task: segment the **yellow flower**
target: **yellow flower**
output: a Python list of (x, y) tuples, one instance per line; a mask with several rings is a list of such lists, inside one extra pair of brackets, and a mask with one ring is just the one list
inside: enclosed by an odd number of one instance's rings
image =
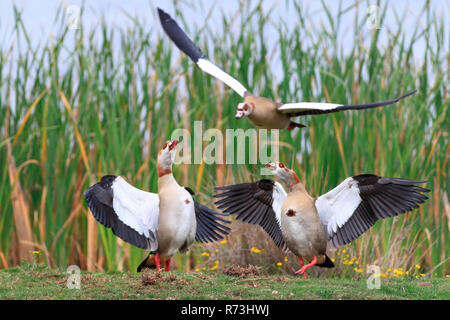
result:
[(31, 253), (35, 254), (39, 254), (41, 252), (36, 250), (35, 250)]
[(341, 251), (344, 253), (348, 252), (344, 249), (344, 250)]
[(256, 253), (260, 253), (261, 251), (261, 250), (255, 247), (252, 247), (251, 250), (251, 252)]
[(221, 244), (226, 244), (227, 242), (227, 240), (225, 239), (219, 242)]
[(282, 262), (277, 262), (276, 266), (277, 265), (279, 267), (283, 266), (282, 265)]
[(333, 262), (335, 262), (335, 259), (333, 258), (329, 259)]
[(218, 267), (218, 263), (219, 265), (218, 260), (216, 260), (214, 266), (209, 269), (212, 270), (216, 270)]
[(447, 273), (446, 278), (450, 278), (450, 275), (448, 274)]
[(195, 272), (199, 272), (200, 270), (201, 269), (197, 268), (196, 267)]
[(284, 261), (287, 262), (288, 262), (288, 258), (286, 257), (284, 257)]
[(420, 269), (422, 267), (418, 264), (416, 264), (415, 267), (416, 269)]
[(422, 273), (421, 272), (420, 276), (423, 277), (426, 275)]
[(200, 255), (208, 257), (211, 255), (207, 252), (204, 252)]

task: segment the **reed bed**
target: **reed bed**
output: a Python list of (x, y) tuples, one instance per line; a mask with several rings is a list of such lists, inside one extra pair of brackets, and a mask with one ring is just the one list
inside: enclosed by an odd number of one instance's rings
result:
[[(192, 129), (194, 121), (202, 121), (204, 129), (251, 128), (249, 121), (233, 119), (234, 109), (240, 101), (239, 96), (196, 68), (163, 34), (155, 14), (150, 12), (146, 21), (130, 18), (133, 24), (130, 28), (99, 23), (93, 30), (78, 29), (74, 41), (69, 41), (64, 10), (58, 12), (56, 18), (60, 31), (51, 39), (34, 46), (21, 19), (20, 11), (16, 9), (15, 40), (12, 44), (1, 43), (0, 52), (0, 268), (12, 267), (24, 260), (36, 260), (53, 268), (65, 268), (72, 263), (89, 270), (134, 270), (146, 253), (116, 238), (111, 232), (95, 222), (84, 201), (83, 192), (105, 174), (121, 175), (140, 189), (157, 192), (156, 159), (157, 152), (175, 129)], [(371, 264), (412, 275), (444, 275), (449, 273), (448, 249), (450, 224), (448, 163), (449, 157), (449, 35), (445, 30), (445, 21), (434, 14), (426, 3), (422, 11), (427, 18), (426, 28), (418, 26), (409, 40), (401, 27), (391, 34), (387, 45), (380, 45), (378, 28), (369, 32), (370, 45), (366, 46), (357, 36), (345, 52), (336, 37), (344, 9), (335, 15), (322, 5), (330, 20), (326, 25), (311, 25), (309, 14), (301, 5), (290, 4), (298, 22), (291, 32), (283, 20), (263, 10), (261, 2), (242, 2), (239, 12), (222, 14), (222, 30), (209, 28), (214, 22), (207, 19), (201, 28), (186, 27), (210, 58), (240, 80), (253, 92), (282, 101), (351, 101), (355, 103), (389, 99), (414, 88), (419, 89), (416, 94), (393, 106), (362, 112), (346, 112), (300, 119), (308, 128), (291, 132), (280, 131), (280, 160), (295, 170), (313, 196), (326, 192), (348, 176), (364, 173), (429, 180), (429, 200), (414, 212), (378, 223), (358, 240), (342, 249), (330, 252), (337, 266), (334, 270), (315, 270), (316, 275), (361, 277), (361, 269)], [(188, 254), (175, 259), (176, 268), (183, 270), (219, 269), (231, 263), (260, 265), (268, 272), (290, 272), (299, 266), (294, 256), (277, 250), (265, 234), (254, 227), (233, 222), (233, 233), (222, 243), (195, 246)], [(213, 186), (258, 179), (261, 165), (208, 165), (202, 164), (174, 166), (174, 174), (179, 181), (195, 190), (199, 200), (212, 207)], [(352, 33), (358, 36), (367, 18), (351, 7), (355, 12)], [(277, 31), (277, 46), (267, 47), (264, 31), (269, 27)], [(279, 59), (282, 76), (275, 76), (270, 66), (274, 59)], [(427, 43), (424, 53), (417, 55), (413, 47), (419, 40)], [(229, 32), (232, 23), (243, 23), (238, 33)], [(387, 7), (381, 7), (381, 24)], [(176, 20), (184, 21), (177, 13)]]

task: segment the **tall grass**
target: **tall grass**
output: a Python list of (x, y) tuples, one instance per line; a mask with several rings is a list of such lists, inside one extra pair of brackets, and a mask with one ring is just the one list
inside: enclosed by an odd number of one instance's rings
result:
[[(34, 47), (22, 22), (20, 12), (16, 10), (15, 41), (10, 47), (3, 43), (0, 49), (0, 166), (0, 267), (4, 268), (20, 263), (20, 259), (31, 259), (30, 250), (40, 250), (42, 260), (52, 267), (65, 267), (73, 263), (90, 270), (134, 270), (144, 253), (118, 239), (109, 231), (96, 223), (84, 203), (83, 191), (105, 174), (121, 175), (141, 189), (157, 192), (155, 160), (158, 150), (176, 128), (192, 129), (194, 120), (202, 120), (205, 128), (252, 128), (247, 120), (234, 120), (234, 108), (241, 100), (236, 94), (196, 68), (164, 35), (153, 12), (145, 23), (131, 17), (133, 28), (100, 24), (93, 30), (78, 29), (73, 43), (68, 41), (64, 10), (59, 10), (56, 19), (61, 28), (54, 39)], [(344, 10), (334, 15), (323, 5), (329, 19), (327, 26), (311, 25), (309, 14), (301, 5), (290, 4), (291, 10), (295, 10), (297, 24), (291, 32), (283, 20), (262, 9), (262, 4), (242, 2), (239, 12), (222, 15), (223, 30), (212, 31), (210, 19), (200, 31), (186, 26), (210, 58), (240, 80), (253, 92), (281, 101), (366, 102), (391, 98), (415, 87), (418, 93), (394, 106), (362, 112), (346, 112), (300, 119), (308, 128), (292, 132), (280, 131), (281, 149), (280, 160), (295, 169), (313, 197), (326, 192), (348, 176), (364, 173), (429, 180), (430, 199), (415, 212), (377, 223), (369, 232), (344, 249), (358, 258), (361, 265), (376, 263), (381, 266), (411, 270), (418, 264), (422, 273), (442, 275), (449, 272), (448, 253), (450, 215), (448, 207), (449, 114), (449, 35), (445, 33), (444, 20), (436, 17), (427, 4), (423, 8), (427, 18), (427, 28), (417, 28), (409, 41), (401, 27), (390, 36), (386, 47), (379, 44), (379, 30), (375, 29), (367, 37), (371, 40), (368, 48), (357, 36), (345, 53), (337, 35)], [(287, 254), (288, 264), (266, 235), (256, 228), (236, 223), (227, 243), (196, 246), (189, 254), (176, 259), (177, 268), (185, 270), (235, 263), (258, 263), (271, 271), (282, 270), (289, 271), (298, 267), (294, 257)], [(201, 165), (178, 165), (173, 170), (178, 181), (194, 188), (203, 203), (212, 206), (213, 185), (241, 182), (259, 178), (259, 165)], [(350, 7), (355, 13), (352, 33), (359, 36), (366, 19), (355, 7)], [(351, 274), (339, 259), (341, 250), (330, 254), (337, 259), (337, 268), (328, 272), (329, 276)], [(264, 31), (270, 27), (279, 32), (275, 47), (267, 47)], [(426, 41), (424, 56), (418, 56), (412, 47), (419, 41)], [(282, 75), (275, 76), (269, 63), (279, 58)], [(228, 32), (234, 23), (243, 24), (238, 33)], [(381, 24), (387, 8), (382, 7)], [(31, 229), (32, 235), (27, 237), (27, 224)], [(209, 259), (200, 254), (208, 251)], [(266, 250), (258, 253), (252, 247)]]

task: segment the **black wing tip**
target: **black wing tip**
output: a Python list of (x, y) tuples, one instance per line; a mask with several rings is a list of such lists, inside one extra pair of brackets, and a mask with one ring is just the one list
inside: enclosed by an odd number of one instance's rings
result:
[(229, 224), (232, 222), (219, 217), (222, 216), (227, 216), (227, 215), (217, 212), (205, 206), (194, 200), (195, 204), (195, 209), (197, 224), (197, 228), (195, 237), (196, 241), (204, 242), (205, 243), (217, 241), (224, 239), (224, 236), (227, 236), (232, 229), (223, 224), (224, 222)]
[(414, 94), (419, 90), (416, 89), (412, 89), (414, 90), (411, 90), (399, 98), (400, 99), (402, 99)]
[[(392, 183), (400, 185), (411, 186), (415, 186), (417, 185), (426, 184), (430, 182), (427, 180), (408, 179), (404, 178), (390, 178), (380, 177), (379, 182), (379, 183), (383, 184), (382, 180), (386, 178), (386, 182), (384, 183)], [(429, 192), (430, 190), (424, 188), (418, 187), (424, 190), (429, 190), (423, 192)]]
[(169, 18), (169, 19), (171, 18), (170, 15), (163, 10), (161, 8), (157, 7), (158, 14), (161, 22), (163, 22), (163, 20)]

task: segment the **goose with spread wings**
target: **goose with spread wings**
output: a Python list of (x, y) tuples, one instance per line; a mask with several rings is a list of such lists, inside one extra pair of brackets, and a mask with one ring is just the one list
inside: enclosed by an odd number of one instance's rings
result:
[(353, 104), (349, 105), (330, 103), (302, 102), (294, 103), (280, 103), (272, 101), (271, 99), (251, 94), (247, 88), (242, 84), (208, 59), (204, 54), (192, 41), (171, 17), (165, 12), (162, 9), (158, 8), (159, 19), (164, 30), (169, 37), (179, 49), (192, 59), (201, 70), (215, 77), (223, 82), (232, 89), (245, 100), (238, 104), (235, 118), (247, 117), (252, 124), (258, 128), (275, 129), (286, 129), (291, 130), (297, 127), (304, 127), (304, 125), (291, 121), (292, 117), (330, 113), (347, 110), (358, 110), (379, 107), (393, 104), (406, 97), (414, 94), (417, 90), (412, 90), (397, 98), (385, 101), (363, 104)]
[[(236, 216), (238, 220), (253, 224), (260, 225), (271, 237), (279, 248), (286, 246), (298, 257), (301, 267), (295, 274), (307, 277), (305, 271), (312, 266), (317, 266), (330, 268), (335, 266), (326, 254), (327, 244), (333, 247), (340, 247), (353, 241), (375, 224), (377, 220), (393, 217), (412, 210), (416, 208), (428, 198), (423, 194), (430, 191), (418, 186), (426, 181), (382, 177), (371, 174), (365, 174), (349, 177), (332, 190), (316, 198), (311, 197), (294, 171), (289, 169), (279, 162), (274, 162), (267, 165), (271, 172), (289, 188), (287, 194), (280, 183), (266, 179), (255, 182), (239, 184), (215, 188), (221, 192), (213, 196), (220, 199), (215, 201), (216, 206), (225, 213)], [(304, 259), (308, 261), (306, 265)]]
[(175, 155), (177, 141), (168, 141), (160, 151), (157, 160), (158, 184), (158, 193), (145, 192), (132, 186), (121, 177), (109, 175), (102, 177), (100, 182), (92, 186), (84, 193), (86, 201), (95, 219), (107, 228), (111, 228), (113, 233), (123, 240), (139, 248), (150, 250), (150, 254), (141, 264), (138, 268), (138, 272), (147, 267), (155, 267), (159, 272), (161, 263), (165, 263), (165, 270), (169, 272), (171, 257), (178, 251), (183, 252), (187, 251), (194, 241), (209, 242), (219, 240), (229, 233), (230, 228), (225, 225), (230, 222), (223, 218), (224, 214), (213, 211), (193, 199), (193, 193), (191, 189), (181, 187), (174, 178), (172, 174), (172, 165)]

